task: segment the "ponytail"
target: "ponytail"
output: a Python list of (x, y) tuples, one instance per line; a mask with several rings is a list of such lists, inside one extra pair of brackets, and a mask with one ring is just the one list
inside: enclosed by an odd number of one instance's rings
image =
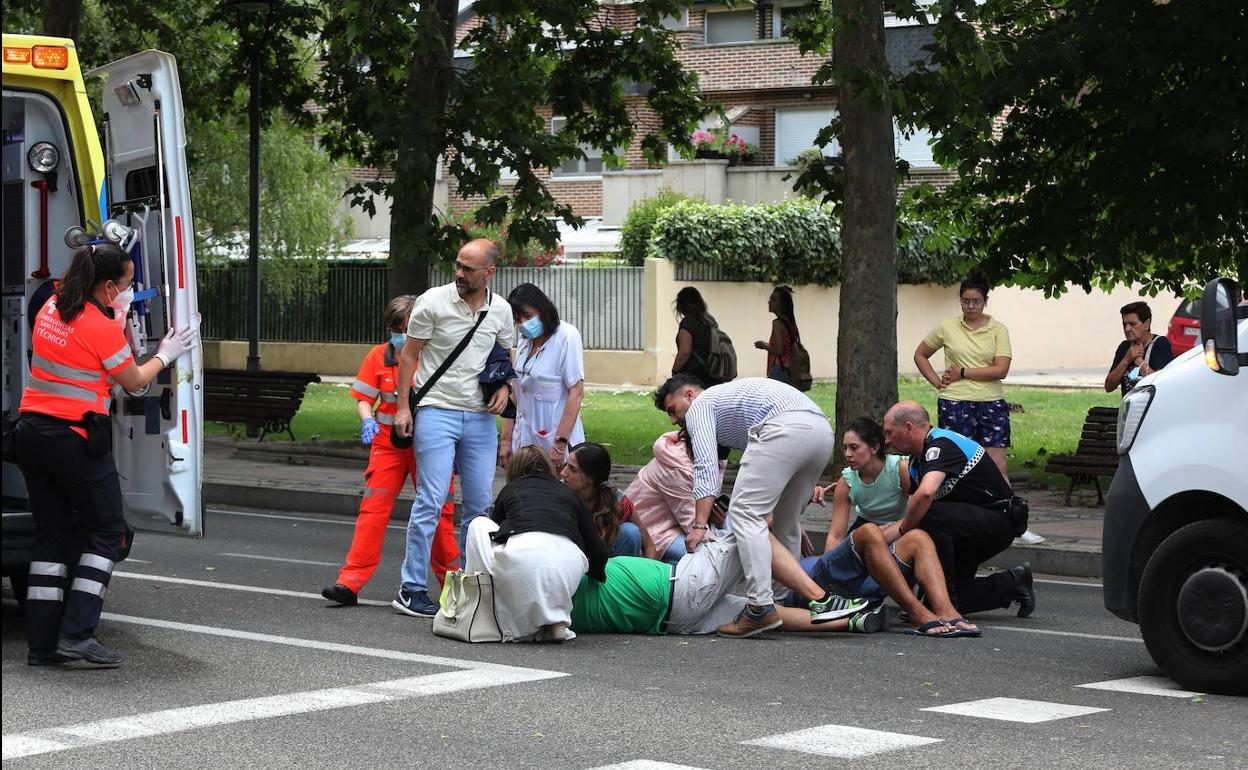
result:
[(120, 247), (111, 243), (95, 245), (85, 245), (75, 250), (70, 265), (56, 292), (58, 313), (64, 322), (72, 322), (81, 314), (89, 296), (100, 283), (119, 280), (124, 273), (125, 261), (129, 258)]
[(612, 466), (610, 454), (601, 444), (586, 442), (573, 447), (571, 451), (575, 456), (581, 471), (593, 484), (592, 499), (589, 507), (602, 540), (609, 550), (618, 535), (620, 511), (618, 506), (616, 489), (608, 482)]

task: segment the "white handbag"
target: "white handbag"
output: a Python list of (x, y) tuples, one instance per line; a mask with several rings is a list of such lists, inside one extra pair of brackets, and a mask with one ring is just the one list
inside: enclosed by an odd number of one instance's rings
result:
[(492, 576), (482, 572), (465, 573), (462, 569), (446, 573), (444, 586), (440, 601), (441, 606), (433, 619), (433, 631), (435, 635), (472, 643), (501, 642), (502, 636), (496, 616)]

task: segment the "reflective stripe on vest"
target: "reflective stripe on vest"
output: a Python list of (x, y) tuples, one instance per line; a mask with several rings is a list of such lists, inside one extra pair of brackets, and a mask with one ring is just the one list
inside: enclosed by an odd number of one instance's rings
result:
[(106, 369), (111, 369), (125, 362), (131, 354), (129, 345), (128, 343), (114, 354), (103, 360), (103, 364)]
[(371, 386), (364, 382), (356, 378), (352, 385), (352, 389), (368, 398), (375, 399), (381, 392), (378, 388)]
[(89, 389), (58, 382), (46, 380), (40, 377), (37, 372), (32, 372), (32, 376), (27, 385), (27, 389), (54, 395), (84, 401), (95, 405), (97, 397), (95, 392)]
[(101, 380), (101, 372), (97, 370), (90, 370), (75, 368), (50, 361), (39, 355), (33, 355), (31, 361), (32, 367), (42, 369), (63, 379), (93, 383)]
[(376, 422), (381, 425), (393, 426), (395, 423), (395, 419), (394, 415), (385, 413), (378, 412), (375, 416)]
[(392, 404), (397, 404), (398, 398), (397, 394), (391, 393), (381, 393), (381, 399), (383, 403)]

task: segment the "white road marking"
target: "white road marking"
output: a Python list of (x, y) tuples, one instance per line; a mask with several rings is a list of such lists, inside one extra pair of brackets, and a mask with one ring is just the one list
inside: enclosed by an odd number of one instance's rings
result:
[(1188, 699), (1203, 695), (1202, 693), (1183, 690), (1173, 681), (1165, 677), (1149, 676), (1135, 677), (1077, 685), (1081, 688)]
[(1136, 643), (1144, 643), (1141, 638), (1063, 631), (1005, 626), (984, 626), (984, 630), (997, 631), (1010, 631), (1081, 638)]
[(529, 669), (517, 669), (509, 673), (496, 670), (468, 669), (406, 678), (191, 706), (3, 736), (3, 760), (230, 724), (385, 702), (391, 702), (557, 677), (565, 674)]
[(1032, 724), (1108, 711), (1108, 709), (1012, 698), (989, 698), (979, 700), (921, 709), (923, 711), (952, 714), (962, 716)]
[(317, 566), (336, 567), (342, 566), (340, 563), (307, 560), (291, 558), (267, 556), (261, 555), (223, 552), (218, 555), (238, 558), (300, 564)]
[[(341, 517), (335, 519), (282, 515), (215, 509), (208, 509), (207, 513), (230, 515), (244, 517), (259, 518), (307, 522), (355, 527), (355, 518)], [(388, 524), (387, 529), (406, 531), (406, 525)]]
[(851, 759), (941, 742), (940, 739), (831, 724), (746, 741), (742, 744), (789, 750), (840, 758)]
[[(106, 612), (101, 615), (102, 619), (114, 622), (261, 642), (297, 647), (453, 668), (496, 671), (534, 671), (538, 670), (486, 662), (466, 660), (381, 648), (373, 648), (341, 643), (268, 634), (248, 631), (134, 616), (120, 615)], [(545, 671), (547, 678), (567, 675), (562, 673)]]
[(591, 770), (706, 770), (703, 768), (696, 768), (692, 765), (674, 765), (670, 763), (661, 763), (652, 759), (636, 759), (613, 765), (604, 765), (599, 768), (594, 768)]
[[(251, 592), (256, 593), (327, 601), (318, 593), (302, 592), (289, 590), (210, 581), (119, 571), (113, 573), (113, 577), (119, 577), (192, 586)], [(373, 606), (390, 606), (390, 602), (375, 600), (360, 599), (358, 604)]]
[(1034, 578), (1032, 582), (1056, 585), (1098, 588), (1103, 588), (1103, 583), (1081, 582), (1050, 579)]
[(129, 557), (123, 561), (131, 563), (144, 564), (150, 564), (154, 562), (146, 560)]

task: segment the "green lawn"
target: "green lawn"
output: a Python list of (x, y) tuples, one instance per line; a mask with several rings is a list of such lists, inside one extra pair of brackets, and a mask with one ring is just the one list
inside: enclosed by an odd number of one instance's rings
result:
[[(1074, 450), (1086, 412), (1090, 406), (1117, 406), (1119, 394), (1088, 390), (1060, 390), (1006, 386), (1006, 397), (1009, 402), (1022, 405), (1024, 412), (1012, 414), (1012, 447), (1010, 453), (1010, 470), (1030, 473), (1033, 483), (1049, 485), (1058, 482), (1046, 478), (1042, 472), (1046, 455)], [(650, 393), (593, 391), (586, 395), (583, 416), (587, 436), (610, 447), (616, 463), (641, 465), (648, 461), (654, 437), (671, 428), (665, 415), (654, 409)], [(358, 438), (359, 430), (354, 405), (345, 385), (314, 384), (309, 388), (301, 409), (293, 424), (295, 434), (301, 440), (352, 440)], [(899, 383), (901, 397), (919, 400), (935, 415), (936, 392), (925, 382), (916, 378), (903, 378)], [(835, 384), (819, 384), (809, 393), (828, 415), (834, 414)], [(225, 435), (230, 432), (225, 425), (210, 424), (206, 431), (211, 435)]]

